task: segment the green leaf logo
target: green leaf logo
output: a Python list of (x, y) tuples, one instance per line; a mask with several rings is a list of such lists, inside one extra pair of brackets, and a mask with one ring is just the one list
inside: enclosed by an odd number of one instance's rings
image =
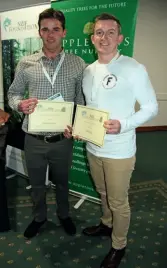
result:
[(83, 31), (84, 34), (91, 35), (93, 33), (94, 23), (93, 22), (89, 22), (85, 24)]
[(4, 26), (5, 31), (7, 31), (7, 29), (11, 24), (11, 20), (8, 18), (6, 18), (3, 23), (3, 28)]

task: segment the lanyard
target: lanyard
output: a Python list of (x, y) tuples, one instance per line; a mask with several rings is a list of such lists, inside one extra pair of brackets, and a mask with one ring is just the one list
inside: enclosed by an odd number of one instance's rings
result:
[(65, 57), (65, 53), (62, 54), (64, 55), (62, 55), (60, 60), (56, 68), (52, 79), (51, 78), (48, 73), (46, 69), (43, 64), (42, 60), (39, 62), (41, 63), (43, 72), (45, 76), (48, 80), (52, 86), (52, 90), (53, 89), (56, 78), (59, 71), (61, 67)]

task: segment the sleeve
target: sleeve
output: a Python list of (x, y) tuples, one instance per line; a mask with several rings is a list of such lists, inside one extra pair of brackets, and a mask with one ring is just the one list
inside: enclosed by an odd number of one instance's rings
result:
[(128, 118), (121, 120), (120, 119), (121, 127), (121, 132), (119, 133), (124, 133), (136, 128), (142, 125), (149, 120), (156, 116), (158, 112), (158, 105), (155, 93), (147, 72), (144, 66), (140, 64), (139, 68), (137, 69), (133, 78), (132, 89), (134, 95), (136, 99), (140, 106), (140, 110), (138, 111)]
[(85, 105), (85, 101), (82, 87), (83, 74), (84, 70), (86, 67), (86, 63), (81, 59), (80, 65), (80, 69), (77, 79), (75, 91), (76, 90), (75, 104)]
[(24, 97), (26, 86), (27, 83), (26, 82), (24, 67), (24, 62), (22, 61), (20, 61), (17, 66), (15, 74), (15, 77), (8, 91), (8, 102), (10, 107), (14, 110), (18, 111), (18, 105), (19, 103)]

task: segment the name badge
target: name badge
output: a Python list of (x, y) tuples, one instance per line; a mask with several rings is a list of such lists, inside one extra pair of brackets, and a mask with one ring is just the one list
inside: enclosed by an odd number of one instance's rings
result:
[(57, 93), (53, 95), (48, 98), (48, 100), (60, 101), (60, 102), (64, 101), (63, 97), (62, 97), (61, 93)]
[(117, 77), (114, 75), (112, 74), (108, 74), (110, 75), (105, 76), (102, 82), (103, 87), (106, 89), (111, 89), (116, 85), (117, 81)]

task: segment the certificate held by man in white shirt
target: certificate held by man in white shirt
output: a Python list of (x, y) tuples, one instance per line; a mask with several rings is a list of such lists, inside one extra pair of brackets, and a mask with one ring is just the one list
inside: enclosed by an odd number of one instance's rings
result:
[(74, 136), (78, 136), (82, 139), (86, 141), (88, 141), (95, 144), (100, 147), (103, 146), (104, 142), (104, 137), (106, 133), (106, 131), (103, 125), (105, 121), (109, 119), (109, 113), (106, 111), (96, 109), (91, 107), (79, 105), (77, 105), (76, 113), (75, 118), (72, 135)]

